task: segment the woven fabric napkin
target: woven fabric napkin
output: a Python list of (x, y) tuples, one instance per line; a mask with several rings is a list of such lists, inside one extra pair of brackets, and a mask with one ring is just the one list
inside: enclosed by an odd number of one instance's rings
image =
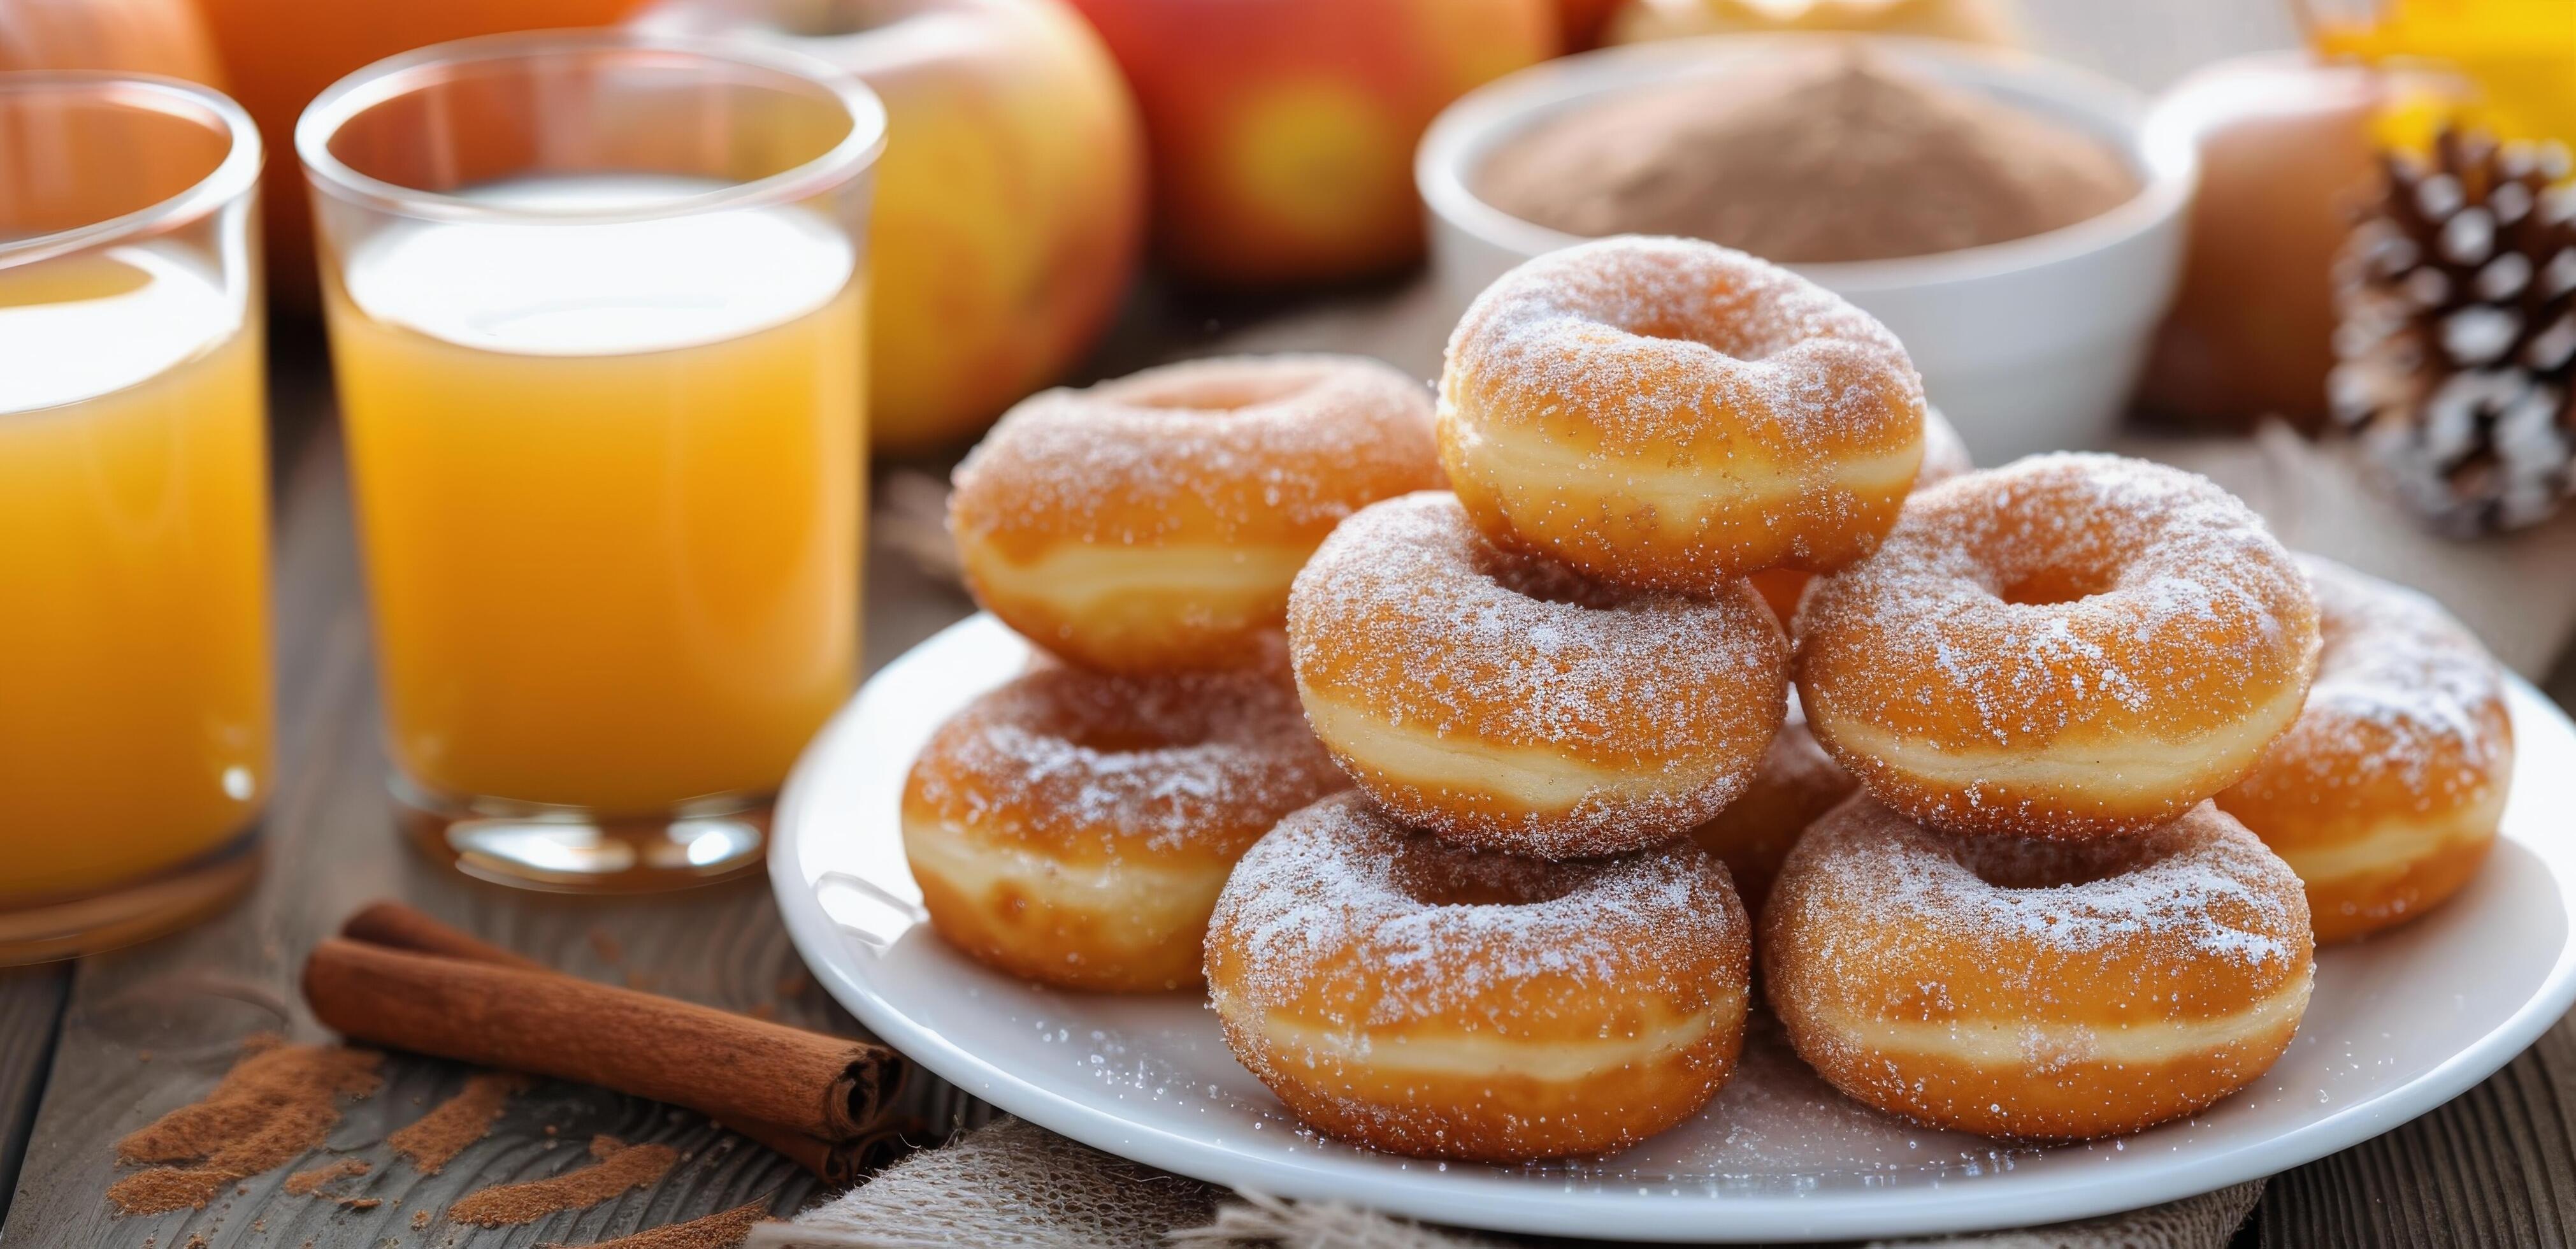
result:
[[(1290, 1202), (1257, 1194), (1231, 1193), (1093, 1150), (1020, 1120), (1006, 1118), (899, 1163), (856, 1190), (784, 1223), (761, 1224), (746, 1244), (754, 1249), (1138, 1249), (1495, 1249), (1526, 1245), (1568, 1246), (1595, 1242), (1531, 1241), (1431, 1227), (1331, 1202)], [(1873, 1242), (1872, 1249), (2224, 1249), (2260, 1197), (2262, 1182), (2256, 1181), (2132, 1213), (2032, 1229), (1914, 1241)]]

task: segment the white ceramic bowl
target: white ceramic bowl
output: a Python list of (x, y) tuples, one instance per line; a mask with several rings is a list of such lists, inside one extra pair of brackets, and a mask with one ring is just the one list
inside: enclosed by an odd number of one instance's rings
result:
[[(1952, 419), (1981, 463), (1995, 463), (2035, 451), (2100, 445), (2116, 425), (2177, 282), (2188, 206), (2198, 177), (2192, 137), (2181, 127), (2146, 126), (2146, 100), (2122, 84), (2046, 59), (1929, 40), (1876, 37), (1872, 50), (1941, 82), (1977, 91), (2100, 137), (2128, 156), (2141, 181), (2141, 193), (2106, 213), (2068, 227), (2004, 243), (1901, 259), (1793, 266), (1878, 317), (1903, 340), (1924, 378), (1929, 396)], [(1706, 76), (1838, 39), (1834, 35), (1713, 36), (1616, 48), (1556, 60), (1493, 82), (1455, 101), (1430, 127), (1416, 155), (1416, 178), (1429, 212), (1433, 267), (1444, 300), (1458, 313), (1490, 282), (1525, 259), (1580, 241), (1579, 237), (1510, 216), (1479, 198), (1473, 189), (1485, 160), (1502, 144), (1541, 122), (1603, 95)]]

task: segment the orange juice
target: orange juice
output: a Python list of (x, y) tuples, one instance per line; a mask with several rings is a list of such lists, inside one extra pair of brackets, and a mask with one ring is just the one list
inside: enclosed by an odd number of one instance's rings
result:
[[(325, 295), (356, 487), (392, 749), (405, 776), (437, 797), (567, 805), (610, 816), (652, 816), (699, 797), (767, 794), (854, 681), (862, 482), (861, 284), (848, 233), (798, 207), (766, 207), (606, 224), (525, 223), (524, 219), (394, 223), (358, 243), (326, 274)], [(601, 176), (520, 180), (469, 196), (508, 208), (609, 209), (707, 189), (681, 179)]]
[(0, 898), (87, 892), (181, 864), (221, 845), (249, 824), (271, 780), (263, 398), (258, 322), (203, 267), (175, 252), (142, 245), (0, 270), (0, 790), (8, 809), (0, 828)]

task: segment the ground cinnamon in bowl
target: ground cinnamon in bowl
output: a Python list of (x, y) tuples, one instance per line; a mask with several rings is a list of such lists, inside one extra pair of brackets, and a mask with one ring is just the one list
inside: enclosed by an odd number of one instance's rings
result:
[(1799, 53), (1583, 104), (1503, 144), (1478, 172), (1476, 192), (1498, 210), (1581, 237), (1638, 233), (1701, 237), (1781, 263), (1849, 262), (1915, 256), (2007, 241), (2071, 225), (2114, 207), (2138, 192), (2138, 175), (2116, 150), (2091, 135), (1976, 92), (1953, 87), (1856, 48)]

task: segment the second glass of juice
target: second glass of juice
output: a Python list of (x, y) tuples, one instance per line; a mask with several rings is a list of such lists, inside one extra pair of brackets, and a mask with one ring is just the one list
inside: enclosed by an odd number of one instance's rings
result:
[(414, 838), (474, 875), (544, 888), (630, 890), (699, 883), (758, 865), (768, 801), (804, 743), (849, 692), (855, 673), (863, 482), (863, 251), (870, 168), (883, 140), (883, 111), (857, 82), (791, 54), (600, 33), (502, 36), (434, 46), (366, 68), (319, 97), (298, 125), (297, 146), (313, 188), (325, 302), (368, 574), (397, 805)]

